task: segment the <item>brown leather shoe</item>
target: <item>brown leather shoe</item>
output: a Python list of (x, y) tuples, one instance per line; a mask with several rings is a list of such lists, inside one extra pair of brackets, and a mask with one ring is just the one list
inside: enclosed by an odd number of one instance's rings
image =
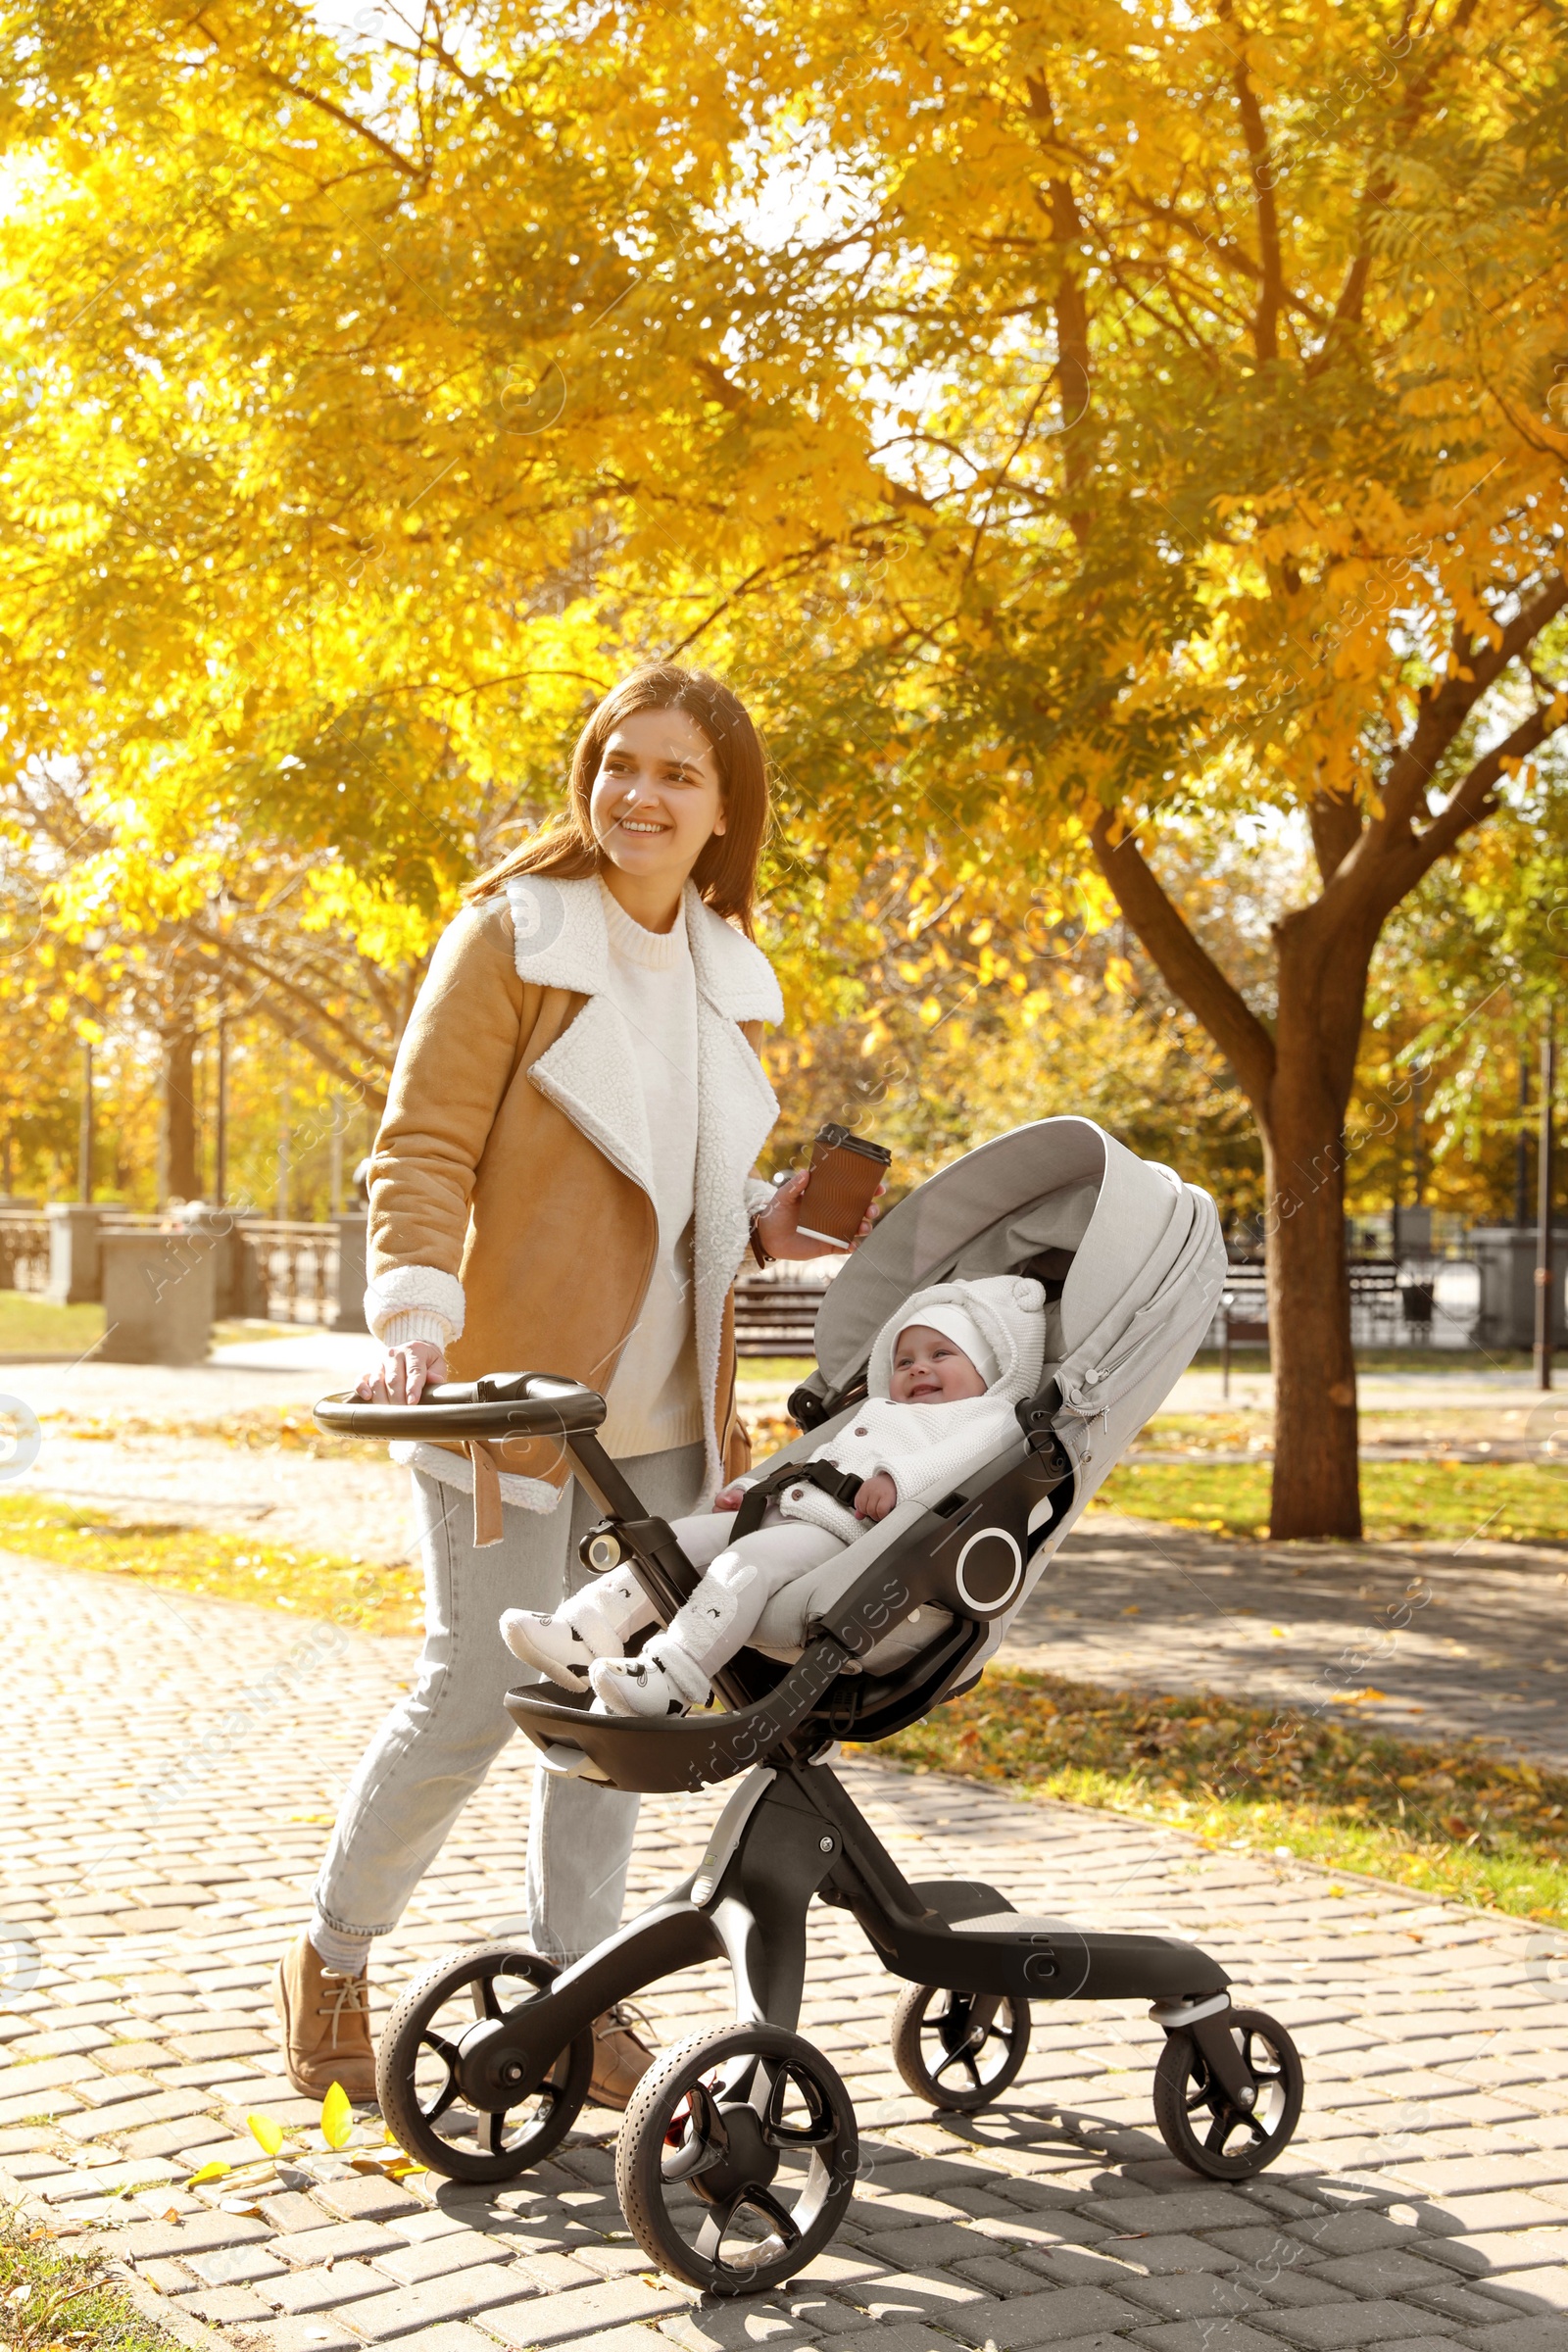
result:
[(351, 1978), (326, 1969), (307, 1935), (301, 1935), (278, 1961), (273, 1978), (273, 2002), (282, 2025), (285, 2066), (293, 2086), (304, 2096), (320, 2099), (336, 2082), (353, 2104), (372, 2103), (375, 2097), (375, 2061), (369, 2031), (367, 1974)]
[(625, 2110), (637, 2083), (655, 2062), (655, 2054), (632, 2029), (632, 2019), (646, 2023), (627, 2003), (619, 2003), (599, 2017), (594, 2024), (595, 2059), (587, 2102), (619, 2112)]

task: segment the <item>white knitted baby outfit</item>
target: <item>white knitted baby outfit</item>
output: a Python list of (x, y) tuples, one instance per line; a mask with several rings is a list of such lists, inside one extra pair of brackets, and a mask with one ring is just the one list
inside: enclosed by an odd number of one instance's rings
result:
[[(991, 1452), (1001, 1451), (1018, 1432), (1015, 1405), (1036, 1394), (1046, 1350), (1043, 1286), (1028, 1277), (1002, 1276), (937, 1285), (915, 1294), (884, 1326), (869, 1356), (867, 1399), (845, 1425), (808, 1456), (863, 1480), (882, 1470), (893, 1479), (899, 1501), (936, 1502)], [(930, 1404), (893, 1402), (889, 1396), (894, 1353), (901, 1333), (914, 1325), (948, 1320), (952, 1309), (975, 1326), (996, 1367), (984, 1396)], [(852, 1509), (808, 1483), (780, 1491), (776, 1504), (782, 1516), (808, 1521), (849, 1542), (866, 1530)]]
[[(550, 1616), (514, 1609), (502, 1617), (502, 1634), (514, 1653), (569, 1689), (593, 1688), (600, 1705), (617, 1713), (662, 1715), (707, 1699), (712, 1674), (749, 1640), (769, 1600), (784, 1585), (809, 1575), (838, 1549), (868, 1531), (851, 1508), (805, 1481), (776, 1490), (769, 1516), (752, 1535), (730, 1543), (734, 1512), (711, 1512), (674, 1521), (673, 1534), (702, 1579), (663, 1633), (656, 1633), (636, 1657), (626, 1657), (623, 1643), (658, 1621), (637, 1578), (625, 1566), (595, 1580)], [(810, 1456), (863, 1481), (880, 1470), (892, 1477), (899, 1502), (934, 1502), (1019, 1436), (1015, 1406), (1039, 1389), (1045, 1350), (1044, 1291), (1039, 1283), (1021, 1276), (941, 1284), (916, 1294), (882, 1329), (869, 1358), (867, 1401)], [(921, 1323), (946, 1331), (989, 1382), (985, 1395), (927, 1405), (893, 1402), (888, 1395), (897, 1341), (905, 1330)]]

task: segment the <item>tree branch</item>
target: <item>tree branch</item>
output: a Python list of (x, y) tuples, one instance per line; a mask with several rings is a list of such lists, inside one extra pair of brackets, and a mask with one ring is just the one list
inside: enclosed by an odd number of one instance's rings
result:
[[(1233, 78), (1255, 197), (1260, 270), (1259, 296), (1252, 326), (1254, 352), (1260, 367), (1278, 359), (1278, 327), (1284, 290), (1277, 205), (1275, 200), (1269, 139), (1258, 99), (1251, 83), (1245, 48), (1238, 57)], [(1219, 15), (1228, 24), (1234, 16), (1230, 0), (1221, 0)]]
[[(753, 422), (763, 422), (763, 415), (750, 395), (733, 381), (716, 364), (703, 355), (696, 355), (691, 362), (694, 371), (709, 388), (714, 398), (727, 413)], [(932, 502), (917, 490), (877, 472), (874, 477), (893, 509), (912, 506), (934, 513)]]
[(1096, 858), (1124, 914), (1169, 987), (1197, 1016), (1230, 1063), (1261, 1122), (1266, 1123), (1276, 1062), (1274, 1040), (1238, 991), (1203, 949), (1143, 857), (1134, 833), (1128, 828), (1113, 840), (1117, 811), (1102, 811), (1091, 829)]
[[(226, 962), (236, 962), (253, 974), (264, 988), (280, 992), (299, 1003), (314, 1019), (320, 1020), (337, 1032), (348, 1048), (372, 1066), (386, 1066), (390, 1058), (385, 1051), (368, 1043), (354, 1024), (322, 1004), (318, 996), (279, 971), (255, 950), (247, 948), (232, 932), (223, 936), (197, 919), (190, 922), (190, 932)], [(348, 1075), (347, 1065), (328, 1058), (327, 1049), (311, 1048), (323, 1066)]]
[(1328, 883), (1361, 837), (1365, 822), (1352, 797), (1340, 794), (1319, 792), (1307, 805), (1307, 814), (1315, 856), (1322, 881)]
[(1554, 574), (1532, 604), (1524, 605), (1513, 620), (1501, 627), (1500, 643), (1477, 653), (1465, 647), (1463, 636), (1455, 635), (1470, 676), (1451, 675), (1434, 689), (1424, 689), (1421, 712), (1409, 743), (1396, 754), (1384, 790), (1384, 815), (1365, 836), (1406, 828), (1425, 808), (1425, 796), (1441, 759), (1479, 701), (1511, 662), (1523, 656), (1547, 623), (1568, 606), (1568, 580)]
[(346, 1089), (356, 1092), (378, 1112), (386, 1108), (386, 1089), (351, 1066), (325, 1046), (304, 1021), (269, 995), (265, 985), (260, 985), (251, 999), (252, 1007), (270, 1021), (279, 1033), (296, 1043), (330, 1076), (338, 1080)]
[[(1057, 278), (1053, 307), (1055, 321), (1062, 436), (1066, 439), (1063, 472), (1069, 526), (1082, 547), (1092, 526), (1089, 510), (1072, 504), (1086, 483), (1092, 460), (1088, 447), (1071, 441), (1072, 429), (1088, 416), (1092, 380), (1088, 308), (1073, 264), (1085, 228), (1069, 180), (1054, 175), (1047, 183), (1053, 246), (1056, 248)], [(1043, 74), (1026, 78), (1030, 115), (1044, 126), (1051, 145), (1058, 145), (1053, 98)]]
[[(1325, 337), (1307, 371), (1309, 376), (1319, 374), (1336, 352), (1339, 329), (1359, 324), (1373, 259), (1366, 232), (1372, 217), (1388, 202), (1394, 183), (1392, 173), (1380, 167), (1366, 186), (1358, 210), (1364, 226)], [(1478, 0), (1462, 0), (1446, 29), (1443, 48), (1436, 41), (1409, 81), (1392, 146), (1402, 151), (1419, 123), (1425, 101), (1453, 42), (1467, 28)], [(1408, 2), (1401, 13), (1399, 37), (1408, 45), (1416, 10)]]
[(1412, 835), (1402, 857), (1394, 861), (1388, 884), (1388, 906), (1390, 909), (1411, 890), (1439, 859), (1450, 852), (1467, 831), (1494, 811), (1495, 789), (1510, 762), (1526, 760), (1562, 725), (1549, 719), (1547, 706), (1536, 708), (1506, 738), (1474, 764), (1425, 831)]
[(421, 182), (427, 177), (427, 168), (415, 164), (379, 134), (353, 115), (325, 97), (291, 81), (270, 68), (258, 64), (255, 69), (262, 79), (305, 104), (322, 113), (352, 134), (366, 141), (394, 169), (409, 178)]

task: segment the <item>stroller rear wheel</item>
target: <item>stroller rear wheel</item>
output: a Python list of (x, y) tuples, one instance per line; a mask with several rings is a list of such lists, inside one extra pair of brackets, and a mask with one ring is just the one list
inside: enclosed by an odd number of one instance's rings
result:
[(592, 2075), (594, 2048), (592, 2030), (577, 2035), (539, 2086), (504, 2112), (477, 2109), (465, 2098), (458, 2079), (458, 2038), (476, 2019), (499, 2019), (548, 1986), (559, 1972), (549, 1961), (508, 1942), (437, 1964), (410, 1986), (391, 2013), (377, 2048), (377, 2091), (381, 2112), (398, 2142), (410, 2155), (447, 2178), (479, 2184), (515, 2178), (555, 2148), (570, 2128), (584, 2101)]
[(1298, 2121), (1304, 2091), (1300, 2057), (1285, 2029), (1261, 2011), (1236, 2010), (1224, 2019), (1255, 2084), (1255, 2101), (1250, 2109), (1236, 2104), (1215, 2078), (1192, 2034), (1178, 2031), (1169, 2034), (1155, 2070), (1153, 2092), (1155, 2121), (1168, 2148), (1182, 2163), (1209, 2178), (1225, 2180), (1244, 2180), (1263, 2170), (1289, 2143)]
[(639, 2083), (626, 2110), (616, 2148), (616, 2186), (627, 2225), (650, 2257), (672, 2277), (715, 2296), (766, 2293), (807, 2266), (833, 2237), (852, 2196), (858, 2164), (858, 2133), (852, 2101), (836, 2071), (808, 2042), (789, 2031), (761, 2023), (727, 2027), (688, 2038), (664, 2053)]
[(1028, 2052), (1031, 2015), (1027, 2001), (1010, 1995), (980, 1995), (911, 1984), (902, 1993), (894, 2012), (891, 2041), (894, 2064), (908, 2089), (938, 2109), (976, 2113), (1001, 2095), (1014, 2081)]

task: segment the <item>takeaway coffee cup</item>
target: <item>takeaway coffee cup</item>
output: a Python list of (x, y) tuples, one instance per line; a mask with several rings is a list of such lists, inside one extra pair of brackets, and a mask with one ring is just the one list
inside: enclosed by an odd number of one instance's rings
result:
[(799, 1232), (845, 1249), (851, 1246), (891, 1162), (891, 1152), (831, 1122), (820, 1129), (814, 1141), (808, 1183), (801, 1196), (797, 1215)]

